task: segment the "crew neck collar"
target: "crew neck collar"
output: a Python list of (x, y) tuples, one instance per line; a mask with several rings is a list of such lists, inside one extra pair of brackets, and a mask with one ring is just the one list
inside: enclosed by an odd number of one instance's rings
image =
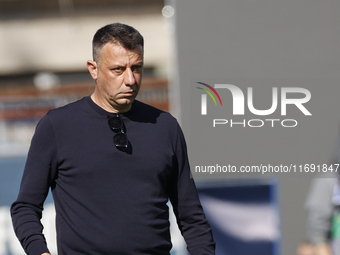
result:
[[(105, 110), (99, 106), (92, 100), (90, 96), (86, 96), (85, 99), (93, 110), (94, 110), (101, 115), (106, 116), (110, 116), (115, 115), (115, 113), (109, 112)], [(124, 116), (128, 116), (131, 115), (134, 111), (136, 107), (136, 100), (133, 101), (135, 102), (133, 102), (130, 110), (126, 112), (120, 113), (119, 112), (117, 113)]]

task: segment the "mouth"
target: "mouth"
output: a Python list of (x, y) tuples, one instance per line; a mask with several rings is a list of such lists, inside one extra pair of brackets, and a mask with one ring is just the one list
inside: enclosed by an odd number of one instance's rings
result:
[(127, 91), (129, 92), (125, 92), (119, 93), (123, 96), (127, 96), (130, 97), (135, 95), (135, 91)]

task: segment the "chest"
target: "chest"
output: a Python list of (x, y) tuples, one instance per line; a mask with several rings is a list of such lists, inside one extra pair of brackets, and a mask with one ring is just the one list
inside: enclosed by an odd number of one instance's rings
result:
[(58, 179), (73, 185), (86, 185), (89, 181), (93, 182), (104, 183), (120, 182), (128, 180), (132, 182), (141, 182), (153, 185), (160, 182), (165, 183), (171, 174), (174, 158), (173, 142), (170, 138), (166, 130), (157, 128), (157, 124), (153, 123), (137, 123), (130, 121), (125, 121), (126, 132), (129, 142), (128, 150), (124, 151), (117, 149), (113, 141), (113, 137), (117, 134), (108, 127), (107, 121), (99, 118), (95, 118), (90, 121), (79, 121), (71, 125), (76, 128), (61, 130), (57, 132), (58, 150)]

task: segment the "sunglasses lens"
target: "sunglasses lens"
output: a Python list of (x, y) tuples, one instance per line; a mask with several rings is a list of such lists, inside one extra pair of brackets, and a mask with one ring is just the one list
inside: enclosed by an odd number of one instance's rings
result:
[(109, 127), (114, 130), (122, 128), (122, 122), (119, 116), (113, 116), (115, 117), (111, 117), (108, 121)]
[(116, 147), (122, 147), (127, 148), (128, 146), (128, 141), (127, 137), (125, 133), (119, 133), (114, 136), (114, 143)]
[(113, 138), (115, 146), (120, 149), (124, 150), (125, 151), (127, 149), (128, 145), (128, 140), (127, 136), (124, 131), (123, 126), (124, 126), (123, 122), (118, 114), (117, 115), (109, 118), (108, 120), (108, 124), (110, 128), (111, 129), (116, 133)]

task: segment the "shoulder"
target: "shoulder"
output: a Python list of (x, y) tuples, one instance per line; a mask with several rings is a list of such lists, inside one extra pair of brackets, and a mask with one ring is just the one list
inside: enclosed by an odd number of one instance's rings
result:
[(42, 130), (50, 129), (54, 129), (54, 130), (58, 127), (65, 125), (65, 123), (68, 123), (68, 125), (72, 123), (82, 116), (81, 112), (85, 111), (82, 109), (86, 109), (86, 102), (84, 98), (77, 101), (73, 102), (61, 107), (56, 108), (49, 110), (46, 114), (39, 122), (36, 129), (37, 131)]
[(174, 149), (181, 145), (185, 145), (185, 139), (181, 128), (176, 118), (172, 116), (169, 112), (164, 111), (136, 100), (134, 106), (133, 112), (129, 118), (135, 123), (141, 127), (147, 128), (148, 131), (152, 131), (155, 136), (159, 135), (161, 138), (159, 139), (165, 139), (171, 143)]
[(172, 116), (169, 112), (164, 111), (136, 100), (133, 107), (133, 112), (129, 118), (137, 125), (143, 126), (155, 133), (160, 134), (165, 137), (169, 137), (169, 139), (173, 141), (177, 140), (177, 137), (182, 134), (181, 129), (178, 123), (176, 118)]
[(164, 111), (149, 105), (137, 100), (135, 100), (134, 110), (137, 114), (136, 115), (148, 122), (159, 124), (173, 125), (177, 125), (178, 124), (176, 118), (172, 116), (169, 112)]
[(59, 118), (63, 118), (63, 119), (71, 117), (74, 115), (76, 115), (80, 112), (85, 109), (86, 105), (86, 97), (84, 97), (84, 98), (57, 108), (53, 109), (52, 109), (45, 115), (48, 117), (52, 119)]

